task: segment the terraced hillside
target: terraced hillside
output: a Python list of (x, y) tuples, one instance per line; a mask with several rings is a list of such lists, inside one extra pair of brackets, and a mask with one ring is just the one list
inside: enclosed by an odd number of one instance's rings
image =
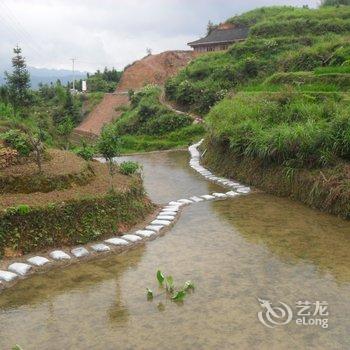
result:
[(350, 178), (349, 174), (350, 146), (350, 6), (341, 6), (316, 9), (284, 7), (261, 8), (229, 19), (231, 23), (243, 23), (251, 27), (248, 41), (232, 45), (227, 52), (210, 53), (194, 60), (176, 76), (166, 82), (166, 96), (188, 110), (192, 110), (207, 116), (206, 163), (224, 174), (257, 186), (269, 192), (296, 198), (312, 206), (350, 218)]

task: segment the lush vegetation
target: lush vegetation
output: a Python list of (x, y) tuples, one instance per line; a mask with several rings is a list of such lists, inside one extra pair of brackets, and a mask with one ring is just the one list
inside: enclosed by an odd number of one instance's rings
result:
[(346, 1), (324, 1), (319, 9), (280, 7), (263, 8), (230, 18), (228, 22), (249, 26), (250, 32), (246, 41), (232, 45), (228, 51), (205, 54), (194, 60), (176, 76), (166, 83), (166, 96), (188, 109), (204, 114), (208, 132), (206, 162), (221, 173), (260, 187), (270, 192), (294, 197), (308, 204), (350, 218), (350, 186), (348, 174), (350, 153), (350, 7), (342, 6)]
[(229, 19), (229, 22), (249, 25), (251, 30), (247, 41), (233, 45), (227, 52), (217, 52), (204, 55), (193, 61), (175, 77), (169, 80), (166, 85), (166, 93), (169, 98), (186, 107), (201, 113), (207, 113), (214, 104), (225, 97), (230, 90), (241, 90), (245, 85), (260, 83), (274, 73), (283, 72), (309, 71), (321, 68), (332, 68), (348, 65), (350, 53), (350, 25), (349, 21), (350, 7), (325, 7), (315, 10), (304, 8), (280, 7), (258, 9)]
[(161, 89), (157, 86), (149, 85), (139, 92), (135, 93), (131, 92), (130, 95), (131, 105), (114, 124), (112, 124), (109, 128), (114, 134), (119, 136), (121, 140), (121, 148), (123, 152), (148, 151), (162, 149), (167, 149), (186, 146), (190, 143), (199, 138), (204, 132), (203, 126), (197, 124), (193, 124), (193, 119), (189, 115), (176, 113), (164, 106), (160, 102)]
[(23, 253), (27, 253), (50, 247), (65, 245), (83, 244), (94, 240), (101, 239), (112, 232), (117, 233), (121, 228), (130, 227), (141, 220), (155, 208), (145, 197), (143, 188), (139, 179), (134, 178), (126, 191), (121, 191), (78, 199), (74, 199), (61, 203), (48, 203), (42, 206), (32, 207), (28, 205), (19, 205), (15, 207), (8, 208), (0, 213), (0, 258), (2, 257), (6, 249)]
[[(102, 73), (99, 69), (93, 74), (87, 74), (87, 78), (86, 80), (87, 84), (87, 88), (90, 93), (97, 92), (104, 92), (106, 93), (115, 91), (117, 84), (122, 76), (122, 72), (118, 71), (113, 67), (110, 71), (106, 66)], [(80, 92), (82, 89), (82, 80), (78, 80), (80, 81), (76, 81), (76, 87)]]
[(233, 99), (226, 99), (212, 109), (207, 120), (210, 129), (213, 137), (228, 140), (231, 150), (239, 156), (243, 156), (260, 159), (270, 163), (276, 163), (296, 167), (306, 167), (327, 166), (335, 164), (339, 158), (350, 161), (350, 104), (337, 94), (307, 94), (291, 92), (266, 93), (240, 93)]

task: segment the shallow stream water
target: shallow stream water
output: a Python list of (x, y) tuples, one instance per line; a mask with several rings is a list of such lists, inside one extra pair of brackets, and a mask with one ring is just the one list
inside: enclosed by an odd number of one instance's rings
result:
[[(175, 226), (163, 236), (120, 255), (114, 255), (28, 278), (0, 294), (0, 350), (6, 350), (18, 343), (24, 350), (37, 349), (263, 349), (350, 349), (350, 223), (337, 218), (315, 211), (295, 202), (260, 193), (254, 193), (222, 201), (198, 203), (185, 208)], [(157, 203), (224, 190), (209, 183), (188, 167), (188, 154), (184, 151), (128, 157), (142, 163), (146, 188), (151, 198)], [(195, 292), (187, 296), (183, 304), (174, 303), (161, 296), (151, 301), (146, 300), (146, 286), (158, 292), (155, 273), (158, 268), (173, 275), (176, 285), (192, 279), (196, 286)], [(296, 301), (328, 301), (328, 329), (317, 326), (296, 324)], [(280, 307), (279, 300), (290, 306), (294, 318), (287, 324), (269, 328), (259, 321), (257, 315), (262, 309), (257, 298), (270, 301)]]

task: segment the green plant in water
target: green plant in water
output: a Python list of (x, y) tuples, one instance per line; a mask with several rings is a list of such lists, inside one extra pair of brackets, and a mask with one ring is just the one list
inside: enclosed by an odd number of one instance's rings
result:
[(23, 350), (23, 348), (16, 344), (13, 348), (12, 346), (12, 350)]
[[(183, 287), (179, 289), (175, 288), (174, 281), (173, 277), (169, 275), (170, 276), (165, 276), (159, 269), (156, 274), (156, 277), (160, 287), (164, 289), (165, 287), (165, 293), (158, 294), (161, 295), (165, 294), (171, 300), (175, 302), (182, 302), (189, 291), (193, 291), (195, 289), (194, 284), (190, 281), (186, 281)], [(154, 294), (152, 290), (146, 287), (147, 300), (153, 300)]]

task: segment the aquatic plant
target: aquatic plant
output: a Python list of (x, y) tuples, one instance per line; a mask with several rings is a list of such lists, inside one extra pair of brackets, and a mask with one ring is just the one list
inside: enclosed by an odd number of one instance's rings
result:
[[(176, 288), (174, 284), (174, 280), (171, 275), (165, 276), (159, 269), (156, 274), (156, 277), (160, 287), (166, 290), (162, 293), (157, 296), (164, 295), (172, 301), (179, 302), (183, 301), (185, 297), (189, 291), (193, 291), (195, 288), (194, 284), (190, 281), (186, 281), (182, 288)], [(146, 287), (147, 300), (152, 300), (155, 296), (152, 290)]]

